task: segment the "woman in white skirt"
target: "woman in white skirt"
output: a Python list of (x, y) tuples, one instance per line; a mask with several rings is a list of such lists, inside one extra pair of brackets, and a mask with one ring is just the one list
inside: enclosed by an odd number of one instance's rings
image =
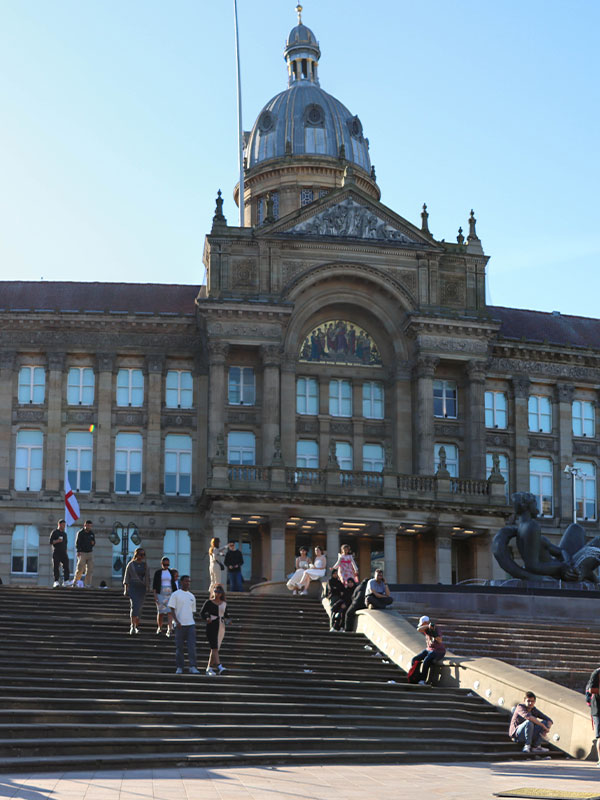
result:
[(209, 551), (209, 593), (213, 590), (215, 586), (222, 584), (222, 573), (224, 569), (223, 558), (227, 548), (226, 547), (220, 548), (220, 540), (217, 536), (211, 539)]
[(307, 595), (309, 585), (312, 580), (317, 580), (325, 576), (326, 572), (326, 558), (321, 548), (317, 545), (314, 550), (314, 557), (313, 562), (309, 564), (307, 569), (297, 569), (296, 571), (287, 582), (287, 588), (291, 590), (295, 594), (300, 594)]

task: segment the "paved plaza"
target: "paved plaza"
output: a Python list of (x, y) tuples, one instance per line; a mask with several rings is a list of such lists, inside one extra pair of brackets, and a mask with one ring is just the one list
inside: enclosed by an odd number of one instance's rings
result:
[(298, 766), (165, 769), (87, 773), (46, 773), (0, 776), (0, 798), (17, 798), (24, 800), (146, 800), (286, 800), (365, 800), (374, 796), (385, 800), (408, 800), (416, 797), (473, 800), (492, 798), (495, 792), (526, 787), (584, 792), (592, 792), (600, 789), (600, 770), (591, 762), (541, 760), (528, 762), (385, 765)]

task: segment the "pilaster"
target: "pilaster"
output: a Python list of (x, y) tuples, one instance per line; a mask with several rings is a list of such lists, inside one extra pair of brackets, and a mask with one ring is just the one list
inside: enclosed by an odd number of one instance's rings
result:
[(227, 342), (213, 341), (208, 343), (209, 367), (209, 384), (208, 453), (209, 457), (214, 457), (216, 450), (216, 438), (218, 434), (224, 432), (225, 408), (227, 401), (226, 372), (225, 366), (229, 348)]
[(438, 358), (431, 355), (419, 355), (415, 366), (416, 386), (416, 407), (415, 424), (414, 429), (416, 433), (415, 449), (417, 474), (431, 475), (434, 471), (434, 430), (433, 383), (435, 370), (439, 362)]
[(48, 385), (47, 402), (48, 416), (45, 453), (44, 487), (47, 493), (59, 493), (61, 482), (64, 478), (64, 455), (61, 426), (62, 400), (63, 393), (62, 388), (65, 363), (65, 353), (47, 353), (48, 371)]
[(436, 582), (448, 585), (452, 583), (452, 541), (448, 531), (442, 528), (438, 528), (436, 532), (435, 544)]
[[(573, 492), (572, 481), (576, 479), (563, 471), (566, 464), (573, 464), (573, 439), (572, 406), (575, 389), (573, 385), (559, 382), (556, 387), (557, 424), (555, 428), (558, 433), (559, 458), (558, 463), (559, 496), (561, 524), (568, 525), (573, 519)], [(555, 508), (555, 514), (559, 510)]]
[(114, 390), (113, 375), (116, 364), (116, 357), (114, 353), (99, 353), (97, 357), (97, 387), (98, 425), (95, 444), (96, 448), (95, 457), (96, 468), (95, 473), (95, 488), (97, 494), (109, 494), (111, 481), (112, 417), (113, 394)]
[(282, 356), (280, 368), (281, 392), (281, 408), (286, 409), (286, 413), (280, 415), (280, 430), (283, 462), (287, 465), (295, 465), (296, 460), (296, 376), (297, 360), (295, 356), (287, 354)]
[(512, 378), (514, 405), (514, 416), (515, 440), (514, 444), (515, 464), (515, 491), (529, 491), (529, 438), (528, 405), (530, 386), (530, 379), (524, 375), (517, 375)]
[(467, 368), (468, 383), (467, 390), (467, 432), (466, 443), (468, 454), (468, 467), (469, 477), (477, 480), (485, 478), (485, 394), (486, 365), (483, 361), (472, 360), (468, 363)]
[(9, 490), (10, 482), (11, 431), (12, 427), (12, 408), (15, 377), (16, 351), (1, 351), (0, 356), (0, 492)]
[(385, 522), (381, 525), (384, 536), (384, 557), (385, 567), (384, 572), (386, 580), (389, 584), (394, 584), (398, 582), (397, 563), (397, 544), (398, 524)]
[(279, 422), (280, 406), (280, 369), (281, 355), (278, 345), (262, 345), (261, 350), (263, 365), (262, 408), (263, 456), (262, 465), (270, 465), (273, 456), (274, 444), (280, 437), (280, 426)]
[(161, 442), (161, 414), (163, 391), (163, 376), (165, 359), (163, 355), (154, 354), (146, 356), (147, 388), (147, 421), (145, 459), (146, 467), (144, 471), (146, 492), (147, 496), (158, 496), (160, 492), (160, 486), (163, 464)]

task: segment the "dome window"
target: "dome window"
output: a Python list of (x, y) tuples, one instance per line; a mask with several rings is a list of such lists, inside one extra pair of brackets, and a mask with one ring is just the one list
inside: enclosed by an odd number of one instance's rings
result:
[(359, 117), (355, 115), (347, 120), (347, 125), (351, 136), (358, 139), (362, 138), (363, 133), (363, 129)]
[(325, 121), (325, 117), (323, 109), (319, 104), (311, 104), (306, 107), (305, 114), (305, 124), (309, 126), (323, 126)]
[(267, 133), (271, 131), (274, 127), (275, 123), (275, 119), (272, 113), (267, 110), (262, 113), (259, 119), (258, 124), (259, 129), (263, 133)]

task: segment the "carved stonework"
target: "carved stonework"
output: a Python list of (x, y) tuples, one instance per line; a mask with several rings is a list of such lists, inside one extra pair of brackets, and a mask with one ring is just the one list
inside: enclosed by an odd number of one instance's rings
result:
[(511, 438), (509, 432), (504, 433), (486, 433), (485, 441), (487, 446), (502, 447), (511, 447)]
[(439, 363), (439, 358), (431, 355), (419, 355), (415, 365), (415, 374), (417, 378), (432, 378)]
[(311, 267), (311, 263), (307, 261), (297, 260), (283, 261), (282, 266), (282, 280), (284, 284), (286, 283), (295, 276), (305, 271)]
[(600, 446), (596, 443), (583, 441), (579, 439), (573, 439), (573, 450), (574, 454), (579, 455), (591, 455), (596, 456), (600, 455)]
[(332, 433), (346, 435), (352, 435), (352, 424), (345, 422), (332, 422), (330, 426), (330, 432)]
[(227, 357), (229, 350), (229, 346), (227, 343), (220, 341), (210, 341), (208, 344), (208, 356), (210, 365), (223, 365)]
[(487, 372), (487, 363), (483, 361), (477, 361), (473, 360), (468, 362), (466, 370), (470, 383), (485, 383)]
[(258, 275), (256, 261), (252, 259), (245, 259), (243, 260), (233, 260), (231, 267), (231, 288), (256, 288)]
[(434, 434), (439, 437), (442, 436), (448, 437), (461, 436), (463, 435), (463, 427), (458, 421), (453, 423), (448, 421), (444, 422), (434, 422)]
[(570, 405), (572, 403), (575, 391), (575, 387), (571, 384), (566, 384), (560, 383), (556, 385), (556, 397), (559, 403), (566, 403)]
[(440, 279), (439, 283), (440, 287), (440, 302), (442, 306), (450, 306), (463, 307), (465, 304), (465, 284), (463, 280), (457, 279)]
[(293, 355), (287, 354), (283, 354), (281, 358), (281, 370), (284, 372), (295, 373), (297, 368), (297, 357), (294, 353)]
[(81, 409), (73, 410), (68, 408), (66, 415), (67, 423), (76, 424), (89, 425), (95, 422), (95, 412), (91, 409), (85, 410)]
[(49, 352), (47, 355), (48, 370), (53, 371), (57, 371), (61, 372), (64, 371), (65, 362), (66, 356), (64, 352)]
[(2, 351), (0, 354), (0, 369), (14, 370), (14, 368), (16, 357), (16, 351)]
[(433, 350), (445, 352), (470, 354), (477, 355), (485, 355), (488, 351), (488, 342), (482, 339), (470, 338), (455, 338), (421, 335), (418, 340), (421, 348), (429, 350)]
[(115, 353), (97, 353), (97, 372), (113, 372), (114, 370), (116, 357)]
[(369, 436), (378, 437), (383, 437), (385, 434), (385, 424), (368, 424), (364, 424), (363, 429), (364, 435)]
[[(241, 320), (236, 322), (228, 322), (212, 321), (208, 323), (207, 328), (209, 335), (228, 337), (251, 336), (267, 339), (280, 339), (281, 329), (278, 325), (265, 323), (249, 323)], [(223, 342), (217, 342), (211, 341), (208, 346), (209, 352), (209, 356), (212, 364), (211, 346), (217, 344), (224, 347), (229, 347)]]
[(163, 427), (173, 427), (190, 429), (194, 427), (194, 417), (190, 414), (168, 414), (163, 416), (162, 423)]
[(23, 408), (19, 407), (14, 414), (14, 418), (16, 422), (37, 422), (35, 423), (43, 422), (45, 417), (45, 411), (41, 408), (36, 409), (25, 407)]
[(130, 410), (126, 411), (117, 411), (115, 416), (117, 425), (140, 426), (144, 423), (144, 413), (141, 411), (135, 411)]
[(260, 348), (263, 364), (265, 367), (270, 366), (278, 366), (281, 361), (281, 352), (279, 347), (275, 345), (264, 345)]
[(537, 361), (521, 359), (501, 358), (493, 358), (490, 363), (490, 371), (508, 374), (523, 373), (521, 374), (553, 378), (564, 378), (568, 380), (583, 381), (594, 383), (600, 382), (600, 369), (596, 369), (551, 361)]
[(162, 374), (164, 368), (165, 360), (165, 356), (161, 354), (152, 354), (147, 356), (146, 357), (146, 368), (148, 373)]
[(227, 413), (227, 419), (228, 423), (256, 424), (257, 420), (257, 416), (255, 410), (241, 410), (229, 411)]
[(558, 448), (558, 442), (555, 440), (550, 438), (530, 436), (529, 439), (529, 447), (530, 451), (538, 451), (552, 453), (557, 452)]
[(417, 272), (412, 270), (398, 270), (396, 273), (398, 280), (406, 286), (413, 296), (416, 296), (417, 292), (418, 283)]
[(523, 375), (513, 375), (512, 381), (514, 398), (528, 399), (529, 395), (531, 382), (527, 376)]
[(296, 427), (298, 433), (318, 433), (318, 424), (316, 421), (304, 420), (298, 420)]

